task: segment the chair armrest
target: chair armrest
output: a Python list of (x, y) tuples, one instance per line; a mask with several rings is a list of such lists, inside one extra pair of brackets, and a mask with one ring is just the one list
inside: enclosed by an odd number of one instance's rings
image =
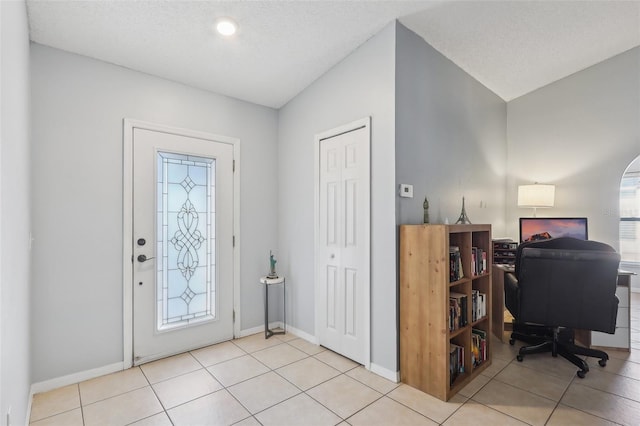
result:
[(519, 304), (520, 292), (517, 279), (514, 273), (505, 273), (504, 278), (505, 305), (514, 318), (518, 319), (519, 313)]
[(610, 334), (614, 334), (615, 332), (617, 315), (619, 302), (617, 295), (614, 295), (614, 299), (611, 302), (610, 309), (608, 313), (608, 327), (604, 327), (596, 331), (601, 331)]

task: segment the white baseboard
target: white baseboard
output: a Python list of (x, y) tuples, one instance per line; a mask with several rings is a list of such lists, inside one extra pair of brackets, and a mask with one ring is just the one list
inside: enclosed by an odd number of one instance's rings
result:
[(318, 345), (318, 338), (315, 336), (305, 332), (301, 330), (291, 326), (287, 326), (287, 332), (288, 332), (313, 344)]
[(118, 362), (109, 365), (64, 376), (40, 382), (35, 383), (31, 385), (31, 395), (49, 391), (54, 389), (88, 380), (105, 375), (124, 370), (124, 366), (123, 362)]
[(259, 326), (248, 329), (240, 330), (240, 334), (235, 338), (240, 338), (259, 333), (264, 333), (264, 326)]
[[(31, 390), (29, 395), (27, 407), (27, 410), (25, 418), (25, 426), (28, 426), (30, 423), (30, 418), (32, 406), (34, 392)], [(6, 425), (9, 426), (11, 425)]]
[(371, 363), (370, 366), (370, 371), (374, 373), (395, 383), (399, 383), (399, 372), (395, 371), (389, 370), (381, 366)]

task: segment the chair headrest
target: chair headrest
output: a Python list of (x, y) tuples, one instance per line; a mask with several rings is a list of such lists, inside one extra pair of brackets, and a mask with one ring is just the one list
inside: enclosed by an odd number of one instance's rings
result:
[(553, 249), (560, 250), (591, 250), (609, 252), (616, 252), (609, 244), (591, 240), (584, 240), (568, 237), (559, 237), (546, 240), (540, 240), (520, 243), (516, 252), (515, 267), (514, 272), (517, 278), (519, 276), (518, 272), (520, 265), (523, 250), (526, 248)]

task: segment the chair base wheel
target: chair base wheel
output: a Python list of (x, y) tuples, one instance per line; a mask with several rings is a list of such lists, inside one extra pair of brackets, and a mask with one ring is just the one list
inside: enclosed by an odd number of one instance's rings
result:
[(577, 376), (582, 379), (585, 378), (586, 374), (586, 372), (582, 370), (578, 370), (577, 372)]
[(509, 343), (512, 347), (515, 343), (515, 339), (511, 338), (510, 340), (509, 338)]
[(601, 367), (605, 367), (607, 363), (607, 360), (605, 359), (600, 359), (598, 362), (598, 363)]
[(516, 358), (518, 362), (522, 362), (523, 360), (523, 356), (521, 355), (517, 355)]

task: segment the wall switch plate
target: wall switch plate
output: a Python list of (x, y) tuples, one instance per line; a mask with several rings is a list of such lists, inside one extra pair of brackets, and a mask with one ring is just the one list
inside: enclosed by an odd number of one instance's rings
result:
[(400, 197), (411, 198), (413, 198), (413, 185), (405, 184), (400, 184)]

